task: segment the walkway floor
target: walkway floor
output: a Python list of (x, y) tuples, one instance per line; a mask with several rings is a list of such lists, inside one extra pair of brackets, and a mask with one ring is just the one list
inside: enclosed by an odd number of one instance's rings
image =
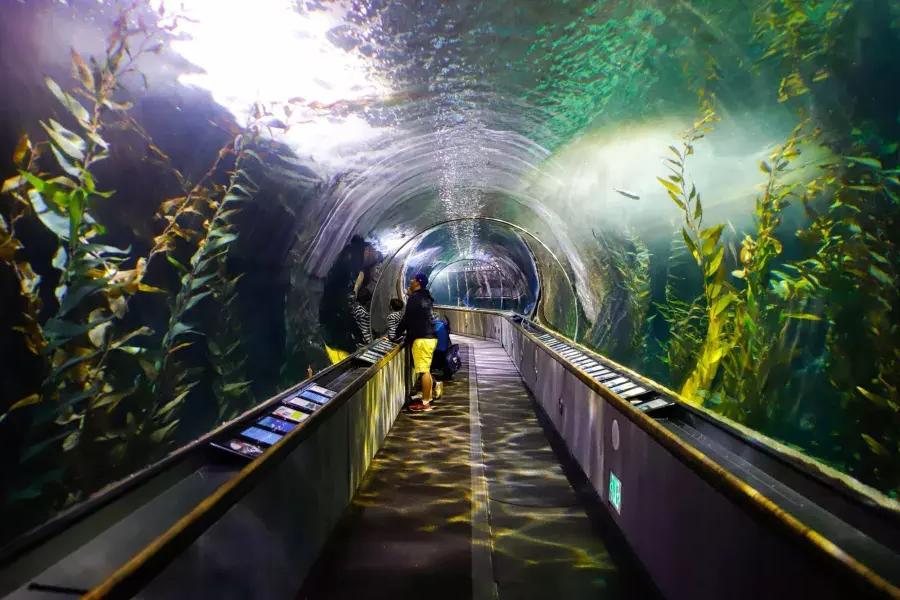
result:
[(374, 459), (350, 509), (310, 575), (299, 598), (414, 599), (643, 598), (648, 596), (632, 575), (626, 575), (622, 561), (612, 557), (595, 522), (589, 519), (550, 445), (535, 412), (534, 403), (506, 352), (496, 343), (454, 335), (463, 355), (463, 365), (430, 414), (401, 414), (378, 455)]

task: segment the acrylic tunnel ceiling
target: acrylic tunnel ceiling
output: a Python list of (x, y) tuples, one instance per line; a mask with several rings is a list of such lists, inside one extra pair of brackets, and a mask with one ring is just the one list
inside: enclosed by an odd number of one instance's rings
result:
[[(125, 83), (142, 101), (137, 107), (152, 121), (171, 105), (187, 119), (207, 120), (211, 114), (240, 126), (264, 112), (265, 136), (281, 149), (267, 172), (288, 186), (286, 208), (298, 215), (293, 249), (307, 274), (322, 277), (352, 234), (364, 235), (384, 253), (393, 252), (407, 237), (445, 220), (483, 216), (505, 219), (531, 232), (564, 261), (588, 322), (595, 320), (604, 285), (588, 276), (595, 259), (583, 250), (602, 229), (655, 228), (667, 231), (676, 210), (656, 181), (665, 149), (696, 116), (695, 74), (683, 68), (687, 63), (704, 63), (710, 43), (723, 51), (723, 61), (750, 61), (743, 40), (721, 30), (721, 19), (750, 14), (742, 8), (671, 2), (307, 2), (268, 0), (253, 3), (194, 0), (183, 4), (182, 18), (174, 22), (171, 42), (143, 60), (140, 79)], [(702, 183), (724, 186), (725, 192), (713, 205), (751, 196), (758, 178), (746, 168), (789, 131), (790, 121), (776, 102), (763, 103), (770, 90), (747, 73), (723, 84), (718, 94), (729, 111), (715, 154), (721, 158), (716, 171), (697, 170)], [(80, 45), (86, 55), (97, 48), (106, 21), (115, 15), (114, 3), (46, 2), (16, 22), (30, 24), (32, 34), (53, 32), (59, 39), (49, 48), (37, 48), (38, 73), (54, 72), (67, 63), (67, 45)], [(163, 129), (158, 141), (182, 142), (164, 123), (150, 122), (147, 129)], [(750, 217), (750, 209), (728, 215), (734, 220)], [(148, 20), (162, 2), (152, 0)], [(209, 106), (197, 106), (208, 93)]]
[[(899, 166), (900, 2), (836, 0), (336, 0), (0, 0), (0, 292), (0, 382), (0, 434), (15, 456), (62, 455), (117, 457), (91, 474), (43, 459), (39, 485), (30, 480), (37, 466), (11, 470), (12, 520), (31, 525), (298, 381), (327, 363), (328, 309), (363, 267), (376, 332), (399, 285), (414, 270), (432, 273), (441, 302), (517, 310), (674, 389), (684, 398), (784, 442), (895, 498), (900, 492), (900, 383), (897, 370), (900, 173)], [(106, 427), (154, 432), (145, 446), (103, 432)], [(94, 423), (90, 406), (97, 402), (106, 416)]]

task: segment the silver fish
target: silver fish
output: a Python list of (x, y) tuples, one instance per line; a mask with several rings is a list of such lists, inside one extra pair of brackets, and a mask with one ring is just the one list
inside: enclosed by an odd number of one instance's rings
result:
[(630, 191), (617, 188), (614, 188), (614, 191), (627, 198), (635, 200), (639, 200), (640, 196), (635, 193)]

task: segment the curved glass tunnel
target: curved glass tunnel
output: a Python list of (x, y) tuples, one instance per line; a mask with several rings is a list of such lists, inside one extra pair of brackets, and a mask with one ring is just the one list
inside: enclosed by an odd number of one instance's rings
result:
[[(534, 313), (540, 293), (540, 276), (537, 269), (536, 258), (530, 246), (512, 224), (493, 219), (456, 219), (438, 224), (406, 240), (404, 245), (392, 256), (384, 259), (375, 285), (371, 308), (373, 331), (383, 332), (391, 298), (406, 299), (406, 284), (413, 275), (424, 272), (429, 278), (429, 288), (436, 304), (512, 311), (529, 317)], [(575, 310), (577, 302), (573, 294), (569, 296), (571, 310)], [(562, 276), (562, 266), (558, 265), (558, 276)], [(531, 243), (540, 245), (539, 240)]]
[(900, 490), (900, 398), (898, 394), (898, 181), (900, 3), (843, 1), (389, 2), (192, 1), (119, 3), (90, 0), (19, 2), (0, 1), (0, 162), (4, 184), (0, 210), (0, 380), (0, 438), (4, 441), (2, 542), (11, 540), (139, 471), (328, 363), (324, 345), (350, 311), (348, 296), (361, 271), (376, 332), (383, 330), (388, 303), (413, 271), (431, 272), (434, 297), (447, 304), (518, 311), (647, 376), (741, 428), (803, 455), (895, 511)]
[[(526, 316), (531, 316), (567, 335), (576, 338), (580, 312), (580, 304), (573, 281), (571, 264), (560, 259), (547, 243), (535, 234), (514, 223), (493, 216), (456, 218), (440, 222), (415, 235), (401, 240), (400, 247), (378, 264), (378, 273), (372, 284), (372, 328), (376, 333), (384, 331), (391, 297), (405, 300), (407, 283), (414, 274), (423, 273), (430, 276), (429, 288), (437, 304), (508, 310)], [(540, 302), (542, 283), (546, 283), (554, 302)]]
[(496, 226), (494, 222), (477, 221), (473, 222), (457, 221), (424, 236), (406, 260), (403, 272), (403, 281), (420, 272), (430, 276), (429, 288), (437, 304), (493, 309), (505, 309), (527, 315), (533, 313), (539, 294), (539, 280), (534, 257), (528, 246), (513, 229)]

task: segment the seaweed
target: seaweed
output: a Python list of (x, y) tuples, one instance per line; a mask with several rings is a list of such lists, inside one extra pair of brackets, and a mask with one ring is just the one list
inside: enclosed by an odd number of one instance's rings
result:
[(244, 350), (240, 322), (235, 310), (237, 298), (237, 284), (241, 276), (229, 277), (224, 262), (220, 261), (217, 275), (210, 286), (213, 298), (220, 308), (216, 321), (207, 337), (207, 351), (215, 376), (212, 386), (217, 402), (217, 422), (223, 422), (236, 416), (244, 409), (248, 408), (253, 399), (250, 387), (252, 381), (246, 379), (245, 366), (248, 358)]
[[(684, 278), (676, 274), (682, 263), (690, 256), (679, 227), (673, 236), (670, 246), (664, 296), (661, 302), (654, 302), (655, 306), (667, 326), (666, 334), (659, 342), (662, 363), (668, 368), (669, 378), (675, 387), (680, 387), (685, 382), (702, 347), (707, 326), (707, 314), (703, 293), (688, 300), (682, 299), (678, 290), (684, 287)], [(651, 348), (648, 344), (645, 348), (649, 360)]]
[[(899, 169), (884, 167), (879, 157), (861, 155), (844, 157), (827, 165), (821, 178), (830, 202), (824, 209), (819, 206), (823, 201), (808, 200), (805, 204), (812, 223), (798, 234), (804, 241), (816, 245), (815, 254), (793, 266), (799, 277), (814, 283), (812, 294), (821, 299), (823, 318), (827, 321), (826, 348), (826, 370), (829, 381), (838, 392), (842, 408), (850, 417), (850, 439), (845, 442), (851, 453), (860, 454), (860, 460), (850, 469), (860, 478), (876, 481), (895, 496), (900, 492), (900, 466), (896, 459), (900, 452), (900, 352), (900, 295), (897, 288), (898, 243)], [(787, 293), (796, 293), (795, 287), (787, 285)]]
[[(136, 71), (135, 62), (154, 48), (150, 45), (170, 31), (176, 21), (162, 19), (155, 25), (131, 25), (135, 4), (123, 8), (115, 21), (102, 57), (86, 61), (75, 49), (71, 49), (72, 67), (77, 85), (70, 94), (51, 78), (45, 80), (47, 88), (65, 109), (72, 124), (67, 126), (53, 119), (39, 122), (48, 139), (35, 145), (25, 136), (12, 159), (20, 166), (18, 176), (5, 181), (3, 189), (12, 199), (10, 225), (25, 217), (38, 220), (58, 242), (51, 266), (60, 273), (53, 292), (55, 301), (50, 318), (41, 319), (38, 287), (49, 283), (34, 277), (26, 259), (18, 258), (26, 248), (13, 242), (16, 251), (7, 257), (14, 265), (26, 306), (19, 329), (30, 351), (41, 358), (44, 376), (39, 390), (12, 404), (0, 420), (27, 406), (29, 425), (21, 462), (46, 461), (46, 453), (62, 449), (65, 459), (63, 466), (50, 472), (67, 479), (67, 503), (82, 496), (80, 490), (91, 490), (101, 484), (87, 468), (112, 442), (126, 435), (109, 414), (131, 390), (109, 367), (121, 353), (129, 353), (136, 339), (153, 333), (148, 326), (124, 326), (129, 299), (137, 293), (162, 291), (143, 282), (146, 259), (130, 257), (130, 251), (99, 242), (107, 230), (91, 214), (96, 203), (111, 198), (115, 192), (99, 190), (94, 167), (110, 156), (110, 145), (104, 137), (106, 130), (118, 122), (131, 105), (116, 99), (122, 76)], [(14, 492), (11, 499), (40, 496), (40, 486), (51, 483), (51, 477), (37, 476), (24, 491)], [(4, 228), (12, 237), (13, 227)], [(55, 161), (44, 160), (48, 153)]]
[(648, 312), (650, 307), (650, 275), (649, 271), (650, 253), (646, 245), (634, 230), (626, 229), (623, 240), (613, 239), (607, 234), (600, 235), (592, 230), (593, 236), (601, 250), (598, 278), (603, 285), (604, 292), (601, 298), (601, 309), (587, 335), (595, 347), (606, 353), (639, 356), (646, 342)]
[(682, 138), (681, 148), (670, 146), (671, 158), (665, 159), (670, 173), (666, 178), (659, 177), (658, 181), (665, 189), (669, 198), (680, 209), (683, 219), (681, 233), (687, 249), (699, 268), (703, 279), (703, 293), (706, 310), (706, 330), (703, 343), (692, 370), (680, 388), (681, 395), (689, 402), (700, 404), (704, 398), (703, 392), (710, 388), (717, 374), (722, 357), (728, 351), (727, 332), (728, 311), (737, 294), (726, 280), (725, 258), (725, 247), (721, 240), (724, 224), (703, 227), (703, 208), (700, 194), (692, 183), (688, 188), (685, 166), (687, 160), (694, 152), (694, 145), (708, 133), (717, 118), (710, 101), (705, 100), (702, 115)]
[[(228, 276), (225, 262), (230, 246), (239, 238), (233, 220), (240, 208), (240, 204), (250, 199), (257, 190), (243, 164), (257, 155), (252, 149), (252, 141), (239, 134), (219, 153), (219, 158), (232, 152), (236, 158), (227, 183), (223, 185), (195, 186), (183, 199), (175, 198), (161, 208), (168, 226), (156, 239), (157, 252), (164, 252), (168, 263), (176, 268), (180, 276), (180, 286), (171, 305), (168, 326), (149, 374), (153, 395), (168, 399), (148, 419), (162, 428), (169, 429), (177, 426), (179, 409), (191, 391), (199, 382), (192, 376), (195, 372), (179, 362), (177, 355), (191, 347), (204, 333), (190, 319), (191, 312), (208, 298), (217, 301), (222, 310), (219, 317), (225, 327), (215, 328), (216, 333), (206, 344), (214, 360), (218, 376), (230, 378), (240, 371), (241, 361), (233, 356), (239, 351), (240, 339), (231, 308), (236, 296), (235, 288), (240, 275)], [(250, 382), (217, 381), (214, 388), (219, 403), (218, 415), (230, 414), (233, 410), (222, 403), (242, 395)], [(186, 241), (191, 253), (188, 260), (179, 260), (178, 240)], [(222, 335), (235, 334), (235, 339), (226, 341)]]
[[(812, 282), (804, 277), (793, 277), (772, 267), (784, 249), (776, 234), (784, 211), (802, 187), (798, 182), (787, 183), (791, 162), (801, 153), (798, 147), (806, 123), (797, 126), (784, 144), (771, 153), (768, 161), (761, 161), (760, 168), (767, 178), (763, 191), (755, 200), (755, 230), (753, 235), (745, 235), (737, 252), (741, 268), (732, 271), (732, 275), (744, 283), (744, 287), (736, 293), (729, 328), (729, 348), (723, 359), (722, 402), (720, 409), (724, 414), (752, 426), (760, 427), (782, 416), (777, 412), (784, 409), (784, 399), (780, 392), (788, 382), (796, 355), (798, 322), (819, 321), (819, 316), (804, 311), (808, 303)], [(794, 294), (780, 293), (788, 285), (793, 286)]]
[[(898, 299), (897, 285), (897, 217), (900, 204), (900, 171), (896, 167), (896, 144), (844, 123), (831, 123), (827, 135), (809, 113), (816, 87), (832, 75), (821, 64), (833, 64), (841, 51), (840, 30), (852, 6), (844, 2), (807, 3), (772, 1), (756, 14), (757, 40), (766, 43), (761, 61), (775, 61), (781, 70), (777, 101), (794, 105), (800, 118), (789, 138), (759, 165), (766, 179), (761, 195), (756, 196), (754, 228), (730, 254), (720, 237), (725, 224), (704, 227), (699, 192), (685, 181), (685, 161), (714, 118), (709, 104), (668, 161), (670, 176), (659, 180), (682, 214), (681, 236), (703, 279), (701, 296), (693, 300), (676, 296), (672, 283), (667, 284), (665, 301), (657, 307), (669, 326), (669, 338), (661, 343), (673, 379), (689, 402), (706, 403), (719, 412), (764, 432), (777, 432), (793, 440), (817, 427), (794, 390), (806, 372), (817, 373), (830, 384), (819, 391), (818, 410), (844, 415), (843, 422), (828, 434), (833, 447), (816, 450), (814, 441), (805, 441), (803, 451), (829, 454), (829, 462), (895, 496), (900, 492), (900, 433), (900, 399), (897, 395)], [(796, 232), (801, 258), (784, 258), (781, 227), (784, 210), (796, 202), (807, 216)], [(833, 158), (793, 168), (803, 146), (829, 148)], [(706, 329), (698, 350), (698, 322)], [(799, 171), (811, 167), (819, 171), (812, 177)], [(735, 268), (725, 267), (732, 255)], [(816, 351), (817, 339), (825, 343)]]
[(813, 2), (805, 2), (794, 0), (766, 0), (755, 12), (753, 17), (756, 41), (764, 46), (760, 61), (778, 61), (785, 71), (780, 80), (777, 95), (779, 101), (783, 102), (808, 94), (813, 86), (829, 78), (831, 74), (823, 60), (833, 53), (841, 41), (839, 35), (840, 28), (853, 6), (853, 2), (846, 0), (824, 0)]
[[(235, 306), (239, 278), (227, 270), (227, 253), (238, 237), (234, 216), (258, 189), (247, 171), (247, 163), (260, 160), (253, 147), (271, 112), (258, 106), (246, 128), (236, 131), (198, 183), (189, 182), (128, 112), (131, 104), (118, 100), (121, 76), (138, 72), (135, 63), (169, 32), (179, 17), (160, 11), (154, 26), (135, 16), (136, 4), (120, 9), (102, 57), (85, 60), (73, 48), (72, 61), (77, 87), (69, 92), (49, 78), (46, 86), (67, 111), (73, 124), (67, 126), (51, 118), (41, 124), (49, 139), (35, 143), (24, 135), (12, 156), (19, 173), (2, 184), (7, 202), (0, 217), (0, 261), (16, 276), (23, 309), (16, 326), (25, 347), (42, 362), (43, 378), (38, 389), (15, 401), (0, 417), (27, 424), (24, 444), (18, 454), (19, 472), (4, 500), (16, 514), (42, 515), (82, 499), (102, 486), (163, 454), (176, 437), (184, 402), (205, 381), (218, 402), (213, 415), (220, 422), (245, 408), (253, 399), (244, 372), (245, 358)], [(95, 166), (114, 151), (104, 132), (113, 128), (130, 131), (146, 142), (151, 162), (169, 169), (185, 193), (160, 203), (159, 218), (163, 226), (145, 257), (102, 242), (106, 229), (93, 214), (96, 202), (115, 200), (115, 192), (99, 190)], [(18, 237), (16, 227), (24, 218), (40, 223), (58, 243), (51, 266), (59, 272), (58, 281), (36, 275), (28, 258), (30, 248)], [(134, 326), (127, 313), (133, 297), (147, 293), (171, 298), (164, 329), (159, 335), (146, 325)], [(163, 260), (163, 269), (177, 274), (151, 286), (146, 280), (149, 266)], [(179, 355), (205, 336), (205, 352), (180, 361)], [(201, 317), (201, 306), (218, 304), (213, 319)], [(54, 304), (47, 307), (41, 291), (51, 287)], [(17, 527), (27, 526), (33, 517), (25, 516)], [(223, 169), (227, 180), (217, 183)]]
[[(825, 339), (821, 370), (831, 386), (829, 401), (837, 404), (843, 416), (843, 429), (833, 433), (843, 469), (897, 497), (900, 487), (900, 398), (898, 394), (898, 349), (900, 345), (897, 280), (900, 188), (896, 140), (885, 137), (896, 130), (896, 113), (879, 116), (860, 94), (851, 102), (842, 102), (826, 131), (815, 131), (811, 136), (831, 150), (836, 157), (822, 166), (820, 175), (808, 184), (802, 199), (808, 222), (796, 235), (810, 250), (806, 258), (789, 263), (779, 274), (775, 291), (784, 299), (806, 298), (817, 304)], [(824, 82), (834, 77), (846, 77), (863, 62), (862, 49), (846, 38), (859, 30), (850, 28), (854, 23), (875, 29), (897, 28), (897, 7), (891, 3), (868, 6), (843, 0), (820, 2), (767, 1), (755, 16), (756, 38), (766, 49), (759, 61), (774, 64), (781, 72), (778, 100), (793, 106), (803, 122), (817, 103), (836, 107), (834, 94), (817, 93)], [(828, 114), (820, 108), (815, 114)]]

